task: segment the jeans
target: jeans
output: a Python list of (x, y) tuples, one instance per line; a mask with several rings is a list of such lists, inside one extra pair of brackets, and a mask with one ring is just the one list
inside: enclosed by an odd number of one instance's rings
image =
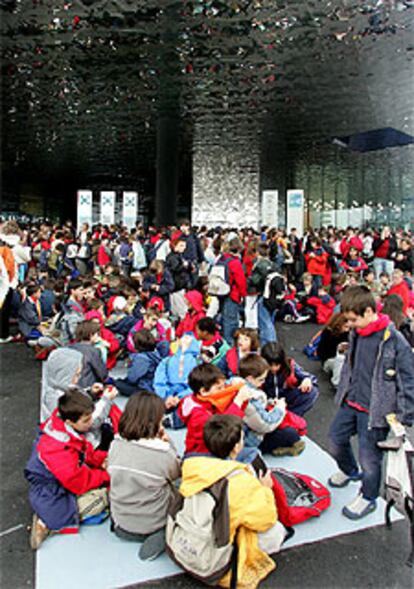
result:
[(319, 391), (318, 387), (314, 385), (310, 392), (302, 393), (298, 388), (288, 389), (280, 392), (279, 396), (285, 398), (288, 409), (297, 415), (303, 417), (304, 414), (312, 408), (316, 401), (319, 395)]
[(271, 313), (265, 306), (263, 301), (263, 297), (259, 297), (257, 302), (258, 314), (258, 320), (259, 332), (261, 347), (268, 343), (277, 341), (277, 337), (274, 322), (275, 313)]
[(223, 337), (231, 347), (233, 344), (233, 335), (235, 331), (239, 327), (240, 305), (232, 300), (230, 297), (226, 297), (223, 303), (222, 313), (222, 317)]
[(291, 447), (300, 440), (300, 436), (295, 429), (290, 427), (284, 428), (278, 428), (275, 430), (264, 435), (263, 441), (260, 446), (260, 450), (265, 454), (270, 453), (277, 448), (282, 448)]
[(383, 258), (374, 258), (373, 265), (373, 267), (375, 275), (375, 279), (378, 280), (381, 273), (385, 271), (390, 277), (394, 269), (394, 261), (385, 259)]
[(339, 409), (330, 429), (329, 438), (331, 452), (341, 471), (348, 475), (352, 475), (358, 473), (358, 466), (350, 442), (351, 436), (358, 435), (359, 461), (362, 472), (362, 494), (365, 499), (372, 500), (377, 498), (380, 490), (383, 453), (377, 446), (377, 442), (385, 440), (388, 432), (388, 427), (368, 429), (369, 414), (353, 408), (344, 403)]

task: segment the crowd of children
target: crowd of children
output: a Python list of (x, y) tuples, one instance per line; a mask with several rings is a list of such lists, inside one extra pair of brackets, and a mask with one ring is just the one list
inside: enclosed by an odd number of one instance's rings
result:
[[(277, 521), (274, 484), (265, 464), (266, 454), (298, 456), (305, 449), (306, 413), (318, 402), (318, 380), (289, 357), (277, 338), (276, 320), (299, 323), (311, 320), (324, 326), (315, 343), (315, 352), (337, 388), (341, 406), (330, 432), (332, 451), (341, 470), (329, 480), (332, 487), (340, 487), (357, 478), (362, 479), (362, 498), (343, 509), (346, 516), (356, 520), (373, 511), (379, 490), (380, 458), (367, 431), (373, 395), (376, 441), (386, 437), (385, 414), (393, 411), (408, 426), (414, 415), (414, 378), (412, 366), (413, 331), (411, 322), (414, 300), (412, 287), (413, 251), (411, 235), (399, 230), (394, 236), (387, 227), (376, 235), (331, 229), (307, 233), (303, 239), (279, 230), (194, 230), (188, 222), (163, 230), (84, 225), (78, 235), (70, 223), (58, 227), (47, 223), (22, 229), (14, 220), (0, 225), (0, 308), (1, 344), (20, 338), (34, 349), (35, 357), (43, 361), (40, 430), (24, 473), (30, 485), (30, 502), (35, 513), (30, 544), (36, 549), (52, 533), (75, 533), (81, 523), (99, 523), (110, 515), (112, 532), (123, 539), (141, 542), (140, 558), (153, 559), (165, 550), (168, 509), (178, 491), (186, 499), (224, 479), (228, 480), (231, 543), (238, 536), (238, 577), (253, 587), (274, 567), (267, 555), (276, 552), (291, 532)], [(184, 456), (179, 457), (167, 429), (186, 428)], [(383, 370), (385, 377), (375, 377), (388, 396), (385, 402), (369, 388), (375, 370)], [(354, 433), (362, 440), (359, 470), (348, 441)], [(123, 412), (117, 407), (117, 395), (130, 397)], [(10, 336), (10, 322), (15, 318), (20, 335)], [(219, 582), (228, 587), (231, 575), (227, 569)], [(114, 367), (126, 366), (125, 374), (114, 376)], [(404, 373), (402, 379), (395, 379), (396, 369)], [(380, 368), (366, 357), (380, 361)]]

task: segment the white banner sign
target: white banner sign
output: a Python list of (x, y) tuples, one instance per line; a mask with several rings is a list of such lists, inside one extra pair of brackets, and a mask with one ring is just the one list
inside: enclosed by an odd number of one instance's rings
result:
[(123, 197), (122, 220), (124, 226), (128, 227), (128, 229), (135, 227), (138, 215), (138, 197), (137, 192), (123, 191)]
[(101, 224), (105, 225), (109, 225), (114, 224), (115, 220), (115, 191), (102, 191), (100, 194), (100, 220)]
[(278, 190), (265, 190), (262, 192), (261, 213), (261, 224), (271, 227), (278, 227)]
[(304, 191), (300, 189), (293, 189), (287, 191), (287, 229), (288, 233), (292, 228), (296, 228), (299, 237), (303, 237), (304, 227)]
[(92, 224), (92, 212), (93, 198), (91, 190), (78, 190), (77, 195), (77, 226), (78, 232), (81, 228), (82, 224), (88, 223), (90, 228)]

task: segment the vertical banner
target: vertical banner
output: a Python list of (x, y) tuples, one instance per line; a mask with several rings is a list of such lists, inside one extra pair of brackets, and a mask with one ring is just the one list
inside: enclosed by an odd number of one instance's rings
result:
[(138, 207), (137, 192), (130, 192), (124, 191), (123, 194), (122, 222), (124, 226), (128, 227), (128, 229), (134, 228), (137, 219), (138, 213)]
[(115, 220), (115, 191), (102, 191), (100, 194), (100, 220), (101, 224), (105, 225), (109, 225), (114, 224)]
[(292, 228), (296, 228), (299, 237), (303, 237), (304, 227), (304, 191), (300, 189), (293, 189), (287, 191), (287, 229), (288, 233)]
[(83, 223), (88, 223), (90, 228), (92, 224), (92, 214), (93, 196), (91, 190), (78, 190), (77, 195), (77, 225), (78, 233)]
[(261, 224), (271, 227), (278, 227), (278, 190), (262, 190), (261, 213)]

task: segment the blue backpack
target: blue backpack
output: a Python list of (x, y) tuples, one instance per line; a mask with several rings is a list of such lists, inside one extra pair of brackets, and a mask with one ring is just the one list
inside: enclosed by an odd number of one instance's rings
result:
[(308, 358), (315, 361), (319, 360), (319, 358), (317, 354), (317, 350), (321, 339), (322, 330), (320, 330), (314, 335), (308, 344), (304, 347), (303, 352)]

